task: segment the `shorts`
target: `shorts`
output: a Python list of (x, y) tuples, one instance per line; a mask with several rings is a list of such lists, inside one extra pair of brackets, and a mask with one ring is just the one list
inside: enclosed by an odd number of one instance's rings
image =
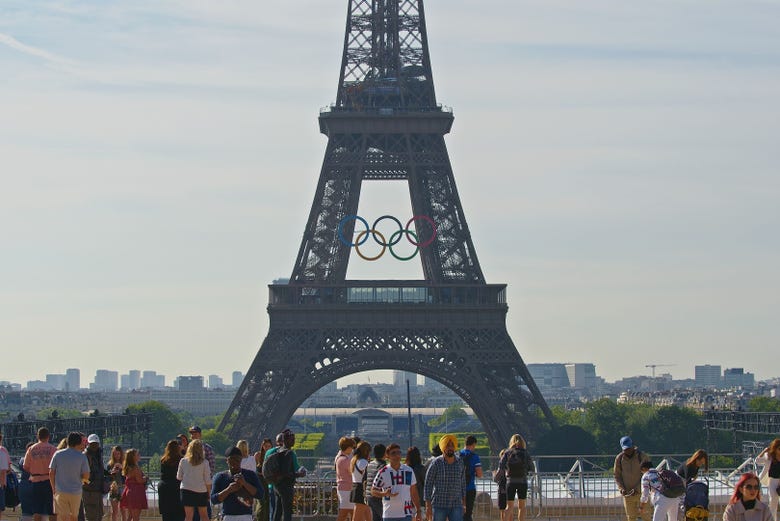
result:
[(365, 504), (365, 496), (364, 487), (362, 482), (358, 483), (353, 483), (349, 498), (353, 504)]
[(181, 489), (181, 500), (183, 506), (196, 507), (207, 507), (209, 503), (209, 497), (207, 492), (196, 492), (189, 490), (185, 489)]
[(73, 518), (77, 518), (81, 509), (82, 493), (73, 494), (60, 492), (54, 494), (55, 513), (58, 515), (65, 515)]
[(498, 509), (501, 510), (505, 510), (507, 506), (507, 496), (506, 492), (499, 492), (498, 495)]
[(352, 510), (354, 507), (354, 503), (350, 499), (351, 494), (351, 490), (337, 490), (338, 497), (339, 503), (339, 510), (347, 509)]
[(525, 500), (527, 498), (528, 484), (527, 482), (519, 483), (511, 483), (507, 482), (507, 501), (514, 501), (516, 492), (517, 499), (521, 500)]
[(34, 482), (32, 484), (32, 510), (34, 514), (47, 515), (51, 515), (54, 513), (53, 504), (53, 495), (49, 479), (44, 481)]

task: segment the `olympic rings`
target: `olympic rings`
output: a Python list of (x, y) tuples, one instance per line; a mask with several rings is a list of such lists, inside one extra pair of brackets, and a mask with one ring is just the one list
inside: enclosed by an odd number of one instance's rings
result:
[[(376, 219), (370, 228), (365, 219), (357, 215), (347, 215), (339, 222), (337, 233), (339, 239), (346, 247), (354, 247), (357, 254), (366, 261), (376, 261), (384, 255), (386, 249), (390, 250), (391, 255), (398, 260), (405, 261), (411, 260), (416, 256), (420, 249), (428, 246), (434, 241), (437, 235), (437, 229), (435, 223), (428, 215), (416, 215), (407, 221), (406, 226), (402, 226), (401, 221), (392, 215), (383, 215)], [(409, 228), (414, 222), (420, 220), (427, 221), (433, 232), (430, 238), (419, 243), (418, 235)], [(354, 243), (347, 240), (344, 236), (344, 225), (351, 220), (358, 221), (366, 228), (358, 234)], [(392, 220), (398, 225), (398, 229), (390, 237), (388, 242), (384, 235), (377, 230), (377, 225), (384, 219)], [(406, 236), (407, 241), (415, 247), (415, 252), (406, 257), (400, 256), (394, 252), (393, 247), (399, 243), (403, 236)], [(374, 242), (382, 248), (378, 255), (372, 257), (364, 255), (359, 249), (368, 239), (369, 235), (373, 238)]]

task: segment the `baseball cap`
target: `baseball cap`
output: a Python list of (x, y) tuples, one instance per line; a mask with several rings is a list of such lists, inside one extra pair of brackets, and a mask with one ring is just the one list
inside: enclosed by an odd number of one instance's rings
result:
[(202, 432), (200, 427), (198, 425), (194, 425), (189, 428), (189, 432), (191, 433), (195, 432), (200, 433)]
[(634, 445), (633, 441), (632, 440), (629, 436), (625, 436), (620, 439), (620, 443), (621, 449), (625, 450), (633, 447)]
[(87, 439), (88, 443), (100, 443), (100, 439), (98, 435), (93, 433), (94, 434), (90, 434)]
[(229, 458), (232, 457), (236, 456), (241, 457), (243, 456), (241, 451), (238, 447), (234, 446), (228, 448), (225, 453), (225, 456)]

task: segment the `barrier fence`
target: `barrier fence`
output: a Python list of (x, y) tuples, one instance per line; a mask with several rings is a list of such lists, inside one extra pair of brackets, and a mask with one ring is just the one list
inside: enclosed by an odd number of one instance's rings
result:
[[(622, 500), (612, 476), (612, 468), (605, 468), (603, 463), (613, 457), (606, 456), (578, 457), (574, 456), (556, 456), (556, 460), (567, 458), (575, 463), (566, 471), (547, 471), (543, 470), (554, 458), (534, 458), (538, 472), (529, 474), (529, 489), (525, 515), (529, 518), (553, 520), (558, 519), (586, 519), (610, 521), (621, 521), (625, 519)], [(335, 519), (338, 511), (335, 475), (329, 459), (299, 458), (301, 464), (310, 470), (306, 476), (296, 481), (293, 519)], [(702, 475), (708, 480), (710, 488), (710, 519), (720, 519), (736, 482), (742, 473), (759, 471), (751, 457), (732, 468), (711, 469)], [(497, 505), (498, 487), (492, 480), (490, 469), (498, 465), (493, 458), (482, 458), (484, 471), (483, 479), (477, 479), (477, 493), (474, 510), (474, 519), (484, 521), (501, 519)], [(148, 519), (161, 518), (157, 509), (157, 486), (158, 474), (149, 472), (150, 484), (148, 490), (149, 508), (141, 516)], [(654, 463), (660, 468), (677, 468), (679, 460), (675, 458), (666, 458)], [(20, 510), (18, 506), (14, 511), (6, 510), (3, 517), (7, 519), (19, 518)], [(110, 519), (110, 506), (106, 498), (105, 519)], [(765, 487), (763, 493), (768, 500), (768, 492)], [(215, 508), (215, 515), (219, 516), (219, 508)], [(679, 519), (685, 519), (681, 512)]]

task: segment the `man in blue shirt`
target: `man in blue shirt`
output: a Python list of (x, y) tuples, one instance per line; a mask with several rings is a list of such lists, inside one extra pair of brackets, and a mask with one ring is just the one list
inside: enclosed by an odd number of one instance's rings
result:
[(76, 521), (81, 508), (82, 490), (82, 484), (88, 482), (90, 470), (87, 458), (82, 452), (84, 448), (86, 439), (79, 432), (70, 432), (67, 439), (68, 448), (57, 451), (52, 458), (50, 465), (49, 477), (54, 496), (55, 510), (59, 521)]
[(470, 435), (465, 438), (465, 448), (460, 451), (460, 458), (463, 463), (466, 476), (466, 509), (463, 517), (463, 521), (472, 521), (472, 516), (476, 493), (476, 487), (475, 478), (482, 478), (483, 474), (482, 467), (479, 455), (475, 452), (477, 441), (476, 436)]
[(213, 477), (211, 500), (213, 504), (223, 504), (224, 521), (253, 521), (253, 502), (255, 498), (261, 499), (265, 494), (255, 471), (241, 469), (242, 451), (236, 446), (227, 449), (226, 456), (229, 469), (217, 474)]

